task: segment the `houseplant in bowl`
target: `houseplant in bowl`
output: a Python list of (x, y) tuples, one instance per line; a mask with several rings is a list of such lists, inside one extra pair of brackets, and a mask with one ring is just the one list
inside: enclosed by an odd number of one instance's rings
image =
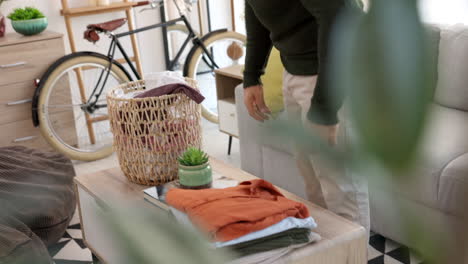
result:
[(179, 173), (179, 183), (181, 187), (191, 189), (202, 189), (211, 187), (212, 179), (212, 170), (210, 166), (208, 161), (209, 159), (207, 154), (198, 148), (190, 147), (178, 158), (179, 164), (178, 175)]
[(13, 12), (9, 14), (8, 18), (12, 20), (12, 25), (15, 31), (26, 36), (38, 34), (45, 30), (48, 25), (48, 19), (44, 16), (42, 12), (35, 8), (31, 7), (26, 7), (24, 8), (16, 8)]
[[(3, 37), (4, 36), (6, 27), (5, 22), (5, 18), (0, 9), (0, 36), (1, 37)], [(1, 7), (3, 3), (4, 2), (8, 0), (0, 0), (0, 7), (1, 9)]]

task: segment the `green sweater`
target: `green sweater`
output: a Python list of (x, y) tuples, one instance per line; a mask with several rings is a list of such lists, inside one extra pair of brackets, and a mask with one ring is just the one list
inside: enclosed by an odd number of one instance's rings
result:
[(343, 102), (343, 94), (332, 91), (326, 80), (327, 76), (327, 64), (328, 42), (333, 24), (339, 12), (346, 3), (350, 3), (354, 6), (362, 6), (359, 2), (352, 0), (245, 0), (245, 13), (247, 34), (246, 57), (244, 76), (244, 87), (261, 84), (260, 77), (264, 71), (273, 44), (280, 51), (282, 63), (287, 71), (294, 75), (319, 75), (308, 116), (312, 122), (325, 125), (333, 125), (338, 123), (337, 113)]

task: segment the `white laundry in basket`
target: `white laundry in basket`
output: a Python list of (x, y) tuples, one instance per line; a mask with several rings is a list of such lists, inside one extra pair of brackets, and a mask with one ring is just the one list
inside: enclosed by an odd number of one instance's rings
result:
[[(166, 71), (161, 72), (156, 72), (145, 74), (144, 78), (145, 82), (146, 89), (149, 90), (163, 86), (169, 84), (178, 83), (187, 84), (184, 78), (180, 72)], [(120, 89), (113, 91), (115, 97), (124, 99), (128, 99), (133, 98), (145, 91), (137, 91), (133, 92), (125, 93)]]
[(146, 89), (151, 89), (160, 87), (169, 84), (178, 83), (187, 84), (187, 83), (184, 78), (180, 72), (168, 71), (164, 71), (162, 72), (156, 72), (145, 74), (144, 79), (146, 83)]

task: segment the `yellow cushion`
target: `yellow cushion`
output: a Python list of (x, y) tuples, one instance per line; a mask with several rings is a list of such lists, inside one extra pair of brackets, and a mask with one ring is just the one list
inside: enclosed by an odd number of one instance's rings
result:
[(261, 78), (264, 88), (264, 94), (265, 102), (272, 112), (272, 113), (276, 113), (280, 111), (284, 108), (283, 102), (282, 87), (282, 80), (284, 68), (282, 64), (279, 51), (277, 49), (273, 48), (270, 55), (268, 63), (266, 68), (265, 73)]

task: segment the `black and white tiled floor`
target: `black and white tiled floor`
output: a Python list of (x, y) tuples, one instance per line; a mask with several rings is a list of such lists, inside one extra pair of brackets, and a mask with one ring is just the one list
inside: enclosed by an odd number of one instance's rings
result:
[(424, 262), (413, 252), (407, 247), (399, 244), (378, 234), (371, 234), (369, 241), (368, 252), (368, 264), (424, 264)]
[[(75, 215), (62, 239), (56, 244), (50, 247), (49, 251), (55, 262), (55, 264), (92, 264), (92, 258), (91, 253), (84, 243), (82, 237), (78, 214)], [(399, 244), (378, 234), (371, 234), (368, 250), (368, 264), (424, 264), (417, 255), (412, 252), (406, 247)]]
[(90, 250), (86, 247), (83, 241), (82, 236), (81, 227), (79, 217), (76, 212), (68, 227), (63, 237), (59, 241), (58, 243), (50, 247), (49, 248), (49, 252), (56, 264), (88, 264), (92, 263), (92, 258)]

